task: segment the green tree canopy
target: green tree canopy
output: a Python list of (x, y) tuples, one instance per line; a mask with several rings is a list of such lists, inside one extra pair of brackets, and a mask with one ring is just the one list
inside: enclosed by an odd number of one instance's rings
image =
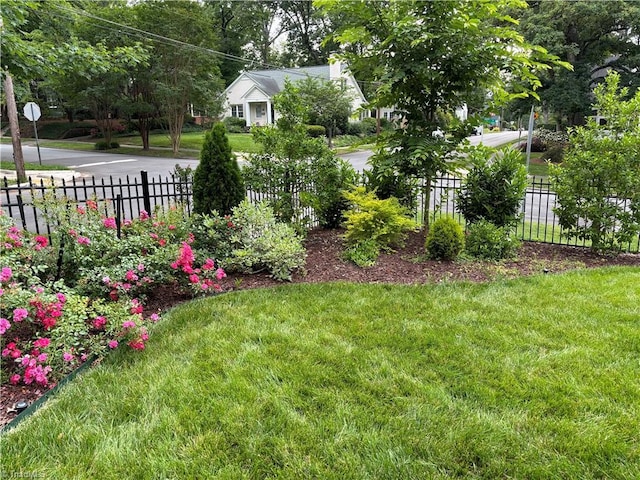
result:
[[(405, 127), (396, 131), (383, 148), (391, 147), (392, 154), (386, 156), (392, 168), (425, 178), (428, 185), (437, 172), (446, 172), (452, 167), (448, 161), (456, 156), (459, 142), (468, 132), (461, 128), (454, 130), (449, 138), (433, 138), (430, 133), (436, 128), (438, 111), (451, 112), (472, 98), (480, 88), (491, 92), (491, 105), (503, 103), (510, 99), (532, 95), (540, 85), (538, 74), (549, 67), (549, 62), (559, 63), (542, 48), (530, 44), (514, 29), (517, 23), (508, 13), (509, 9), (526, 7), (526, 3), (519, 0), (446, 0), (434, 2), (407, 0), (344, 2), (337, 0), (316, 0), (316, 4), (342, 19), (341, 25), (331, 38), (340, 44), (353, 72), (367, 71), (375, 87), (375, 95), (371, 101), (374, 106), (394, 107), (405, 116)], [(363, 46), (355, 50), (354, 45)]]
[[(640, 3), (635, 0), (586, 0), (580, 1), (547, 0), (530, 2), (530, 8), (517, 13), (520, 23), (518, 28), (528, 41), (544, 46), (550, 52), (573, 65), (574, 70), (551, 69), (542, 76), (543, 85), (539, 92), (545, 111), (553, 114), (557, 122), (572, 125), (582, 123), (583, 119), (591, 114), (592, 91), (596, 84), (602, 81), (606, 70), (613, 69), (619, 72), (621, 84), (630, 87), (631, 93), (640, 86), (640, 44), (637, 39), (640, 34)], [(525, 106), (519, 110), (529, 111)]]

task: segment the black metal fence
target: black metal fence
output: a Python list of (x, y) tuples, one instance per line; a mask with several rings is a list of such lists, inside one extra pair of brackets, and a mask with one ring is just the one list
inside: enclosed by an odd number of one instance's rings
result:
[[(41, 180), (36, 183), (30, 179), (27, 184), (10, 185), (5, 177), (0, 188), (0, 200), (3, 210), (23, 229), (38, 233), (49, 234), (51, 229), (39, 208), (34, 203), (34, 198), (41, 197), (48, 193), (57, 198), (64, 197), (81, 205), (92, 199), (111, 206), (112, 212), (118, 212), (121, 220), (137, 218), (142, 210), (152, 213), (157, 209), (167, 210), (172, 205), (181, 204), (190, 216), (192, 212), (192, 182), (187, 178), (176, 176), (150, 178), (143, 170), (139, 177), (99, 179), (74, 178), (70, 181)], [(569, 239), (563, 235), (554, 211), (556, 195), (547, 179), (532, 177), (521, 207), (522, 218), (517, 228), (519, 239), (566, 245), (589, 246), (584, 240)], [(454, 216), (462, 225), (464, 221), (455, 204), (456, 192), (461, 186), (461, 179), (453, 176), (444, 176), (436, 179), (430, 187), (430, 197), (429, 214), (431, 219), (445, 215)], [(252, 202), (277, 198), (277, 191), (259, 193), (248, 189), (247, 198)], [(422, 213), (425, 200), (425, 189), (421, 187), (414, 219), (419, 223), (423, 223)], [(318, 225), (312, 208), (300, 208), (309, 225)], [(625, 247), (628, 252), (639, 253), (640, 236)]]

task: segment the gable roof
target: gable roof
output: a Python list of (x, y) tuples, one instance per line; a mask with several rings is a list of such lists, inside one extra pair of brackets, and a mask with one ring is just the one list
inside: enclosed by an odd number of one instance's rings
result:
[[(231, 92), (237, 83), (243, 78), (248, 79), (262, 92), (266, 95), (272, 97), (283, 90), (287, 78), (293, 82), (304, 79), (308, 77), (324, 81), (331, 81), (330, 65), (328, 65), (261, 70), (253, 70), (242, 72), (225, 90), (225, 92)], [(355, 89), (357, 95), (363, 102), (367, 102), (357, 82), (350, 73), (351, 83), (351, 87)], [(344, 74), (346, 70), (344, 66), (340, 65), (340, 72)]]
[(321, 66), (279, 69), (269, 70), (254, 70), (243, 73), (252, 80), (266, 93), (271, 96), (276, 94), (283, 90), (287, 78), (292, 81), (302, 80), (307, 77), (310, 77), (327, 81), (330, 79), (328, 64)]

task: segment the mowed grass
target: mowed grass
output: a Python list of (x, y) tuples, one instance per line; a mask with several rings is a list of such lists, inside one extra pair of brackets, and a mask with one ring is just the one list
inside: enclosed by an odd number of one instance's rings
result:
[(640, 269), (616, 268), (541, 276), (481, 285), (455, 283), (424, 286), (355, 285), (351, 284), (290, 285), (268, 290), (239, 292), (192, 302), (175, 309), (161, 321), (144, 353), (118, 351), (67, 386), (53, 401), (2, 438), (2, 471), (36, 473), (50, 479), (193, 479), (443, 479), (450, 478), (489, 479), (634, 479), (640, 477)]
[[(255, 153), (259, 151), (260, 146), (255, 143), (251, 134), (229, 133), (227, 135), (232, 151), (237, 152)], [(205, 132), (190, 132), (181, 134), (180, 148), (187, 150), (201, 150), (205, 135)], [(168, 134), (152, 134), (149, 139), (151, 148), (171, 148), (171, 143), (170, 138)], [(128, 144), (141, 146), (142, 142), (140, 136), (130, 136), (126, 137), (121, 137), (117, 139), (122, 145)]]

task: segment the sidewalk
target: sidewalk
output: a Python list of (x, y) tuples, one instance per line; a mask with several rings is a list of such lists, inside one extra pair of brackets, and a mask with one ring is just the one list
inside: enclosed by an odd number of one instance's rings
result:
[[(26, 170), (26, 177), (32, 181), (39, 184), (41, 180), (47, 182), (53, 179), (54, 184), (60, 184), (63, 182), (71, 182), (74, 177), (78, 178), (82, 176), (79, 172), (72, 170)], [(15, 170), (0, 169), (0, 179), (6, 178), (9, 180), (15, 180), (17, 176)], [(28, 186), (28, 181), (27, 183), (21, 184), (21, 186)]]

